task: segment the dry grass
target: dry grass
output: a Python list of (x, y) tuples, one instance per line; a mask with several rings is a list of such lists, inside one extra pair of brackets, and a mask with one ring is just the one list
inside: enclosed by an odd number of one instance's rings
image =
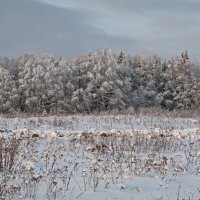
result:
[[(170, 131), (150, 133), (147, 131), (131, 131), (121, 132), (113, 130), (109, 132), (93, 133), (95, 132), (69, 133), (67, 135), (43, 134), (33, 138), (34, 133), (29, 132), (31, 131), (17, 133), (7, 132), (0, 137), (0, 199), (38, 199), (42, 197), (44, 199), (62, 199), (71, 198), (72, 194), (81, 197), (87, 191), (93, 190), (95, 192), (102, 187), (106, 190), (112, 188), (123, 190), (127, 187), (123, 183), (125, 179), (132, 180), (134, 185), (134, 178), (138, 176), (157, 176), (170, 182), (171, 178), (179, 175), (188, 173), (196, 175), (200, 175), (200, 156), (199, 152), (200, 140), (200, 134), (199, 130), (185, 134), (174, 134)], [(136, 185), (133, 192), (141, 192), (143, 189)], [(195, 193), (200, 194), (198, 186)], [(181, 193), (176, 196), (181, 197)]]
[[(136, 108), (131, 108), (119, 111), (120, 110), (112, 110), (108, 112), (106, 111), (105, 113), (104, 111), (100, 112), (93, 112), (89, 113), (91, 115), (97, 116), (111, 115), (140, 115), (153, 116), (166, 117), (170, 117), (174, 118), (179, 117), (185, 118), (192, 117), (196, 117), (200, 116), (200, 109), (196, 108), (192, 109), (188, 109), (168, 110), (163, 109), (154, 107), (150, 107), (148, 108), (140, 108), (134, 109)], [(14, 113), (1, 113), (1, 116), (5, 118), (13, 118), (18, 117), (22, 118), (37, 117), (46, 117), (55, 116), (62, 117), (62, 116), (84, 115), (82, 116), (88, 115), (88, 113), (69, 113), (70, 112), (64, 113), (59, 113), (39, 114), (28, 113), (20, 112), (22, 113), (16, 112)]]

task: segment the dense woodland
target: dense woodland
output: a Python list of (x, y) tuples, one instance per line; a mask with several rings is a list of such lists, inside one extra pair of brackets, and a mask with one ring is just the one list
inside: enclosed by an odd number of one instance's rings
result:
[(108, 49), (102, 49), (97, 52), (79, 56), (72, 60), (68, 60), (61, 58), (57, 59), (50, 55), (44, 55), (41, 59), (29, 54), (25, 54), (15, 59), (11, 59), (4, 57), (0, 57), (0, 112), (5, 113), (17, 113), (21, 112), (32, 113), (86, 113), (117, 110), (122, 110), (131, 108), (135, 109), (147, 107), (156, 107), (169, 110), (199, 108), (200, 106), (200, 65), (191, 61), (188, 56), (187, 51), (183, 53), (178, 57), (162, 61), (158, 56), (138, 56), (140, 55), (131, 56), (121, 52), (117, 54)]

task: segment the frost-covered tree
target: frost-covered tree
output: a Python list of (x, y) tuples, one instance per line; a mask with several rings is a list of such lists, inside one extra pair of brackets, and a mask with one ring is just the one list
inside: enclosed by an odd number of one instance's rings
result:
[(33, 84), (34, 86), (33, 80), (35, 76), (35, 75), (32, 71), (36, 60), (33, 55), (29, 54), (25, 54), (17, 58), (16, 62), (17, 78), (17, 83), (18, 91), (20, 96), (19, 103), (19, 110), (23, 112), (31, 112), (33, 111), (28, 109), (32, 107), (34, 110), (34, 103), (33, 105), (30, 101), (30, 106), (28, 103), (27, 105), (27, 100), (31, 98), (34, 98), (34, 95), (32, 90)]
[(125, 55), (123, 52), (124, 51), (121, 51), (117, 59), (117, 64), (119, 65), (124, 61)]
[(15, 78), (13, 74), (12, 73), (12, 67), (11, 69), (12, 62), (8, 61), (10, 60), (6, 58), (0, 58), (0, 112), (12, 112), (17, 111), (18, 106), (19, 98), (20, 97), (17, 90)]
[[(185, 53), (180, 55), (182, 56), (180, 57), (175, 58), (177, 59), (171, 59), (164, 62), (162, 66), (161, 81), (159, 86), (159, 95), (157, 96), (161, 101), (160, 100), (161, 106), (162, 106), (168, 109), (183, 108), (187, 108), (191, 107), (192, 101), (192, 97), (193, 93), (191, 89), (192, 89), (191, 65), (191, 63), (187, 54)], [(187, 56), (187, 57), (183, 57), (183, 56)]]
[(122, 99), (122, 93), (119, 86), (121, 83), (118, 76), (116, 72), (117, 64), (117, 62), (112, 53), (111, 50), (107, 49), (102, 49), (96, 54), (95, 61), (92, 71), (89, 73), (89, 77), (91, 77), (91, 79), (86, 90), (90, 97), (90, 102), (92, 106), (92, 110), (95, 109), (98, 111), (106, 110), (107, 111), (114, 108), (117, 109), (121, 109), (124, 105), (124, 103)]
[(88, 95), (87, 94), (86, 90), (91, 79), (91, 74), (94, 64), (95, 66), (95, 62), (94, 55), (90, 53), (78, 57), (70, 63), (69, 67), (72, 69), (72, 75), (69, 87), (72, 88), (71, 86), (73, 85), (73, 89), (74, 89), (71, 101), (73, 110), (75, 111), (82, 112), (90, 110), (91, 109), (87, 106), (85, 105), (88, 105), (88, 101), (90, 101), (89, 97), (84, 97)]
[(137, 109), (140, 107), (158, 107), (171, 110), (177, 109), (200, 108), (200, 65), (196, 62), (192, 62), (189, 58), (187, 51), (183, 52), (179, 57), (163, 61), (157, 56), (142, 56), (138, 55), (134, 56), (128, 55), (121, 51), (120, 53), (114, 54), (108, 49), (102, 49), (94, 53), (85, 54), (77, 57), (72, 60), (67, 60), (63, 58), (56, 59), (52, 56), (47, 54), (40, 58), (37, 58), (30, 54), (24, 54), (16, 59), (0, 58), (0, 112), (16, 112), (39, 113), (75, 113), (79, 112), (84, 113), (126, 109), (133, 107)]
[(38, 105), (38, 109), (45, 109), (44, 112), (62, 112), (63, 107), (64, 93), (64, 88), (62, 80), (62, 69), (59, 65), (58, 61), (56, 61), (51, 55), (45, 54), (38, 62), (38, 64), (36, 69), (37, 71), (37, 75), (36, 75), (38, 83), (37, 86)]

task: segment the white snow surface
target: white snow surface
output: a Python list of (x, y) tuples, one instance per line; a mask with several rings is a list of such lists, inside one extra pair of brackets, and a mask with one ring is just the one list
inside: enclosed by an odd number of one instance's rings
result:
[(0, 128), (5, 128), (8, 130), (23, 129), (23, 128), (27, 129), (36, 130), (64, 130), (72, 132), (77, 132), (88, 131), (97, 132), (115, 130), (119, 131), (134, 130), (143, 130), (145, 129), (153, 133), (157, 127), (162, 130), (180, 130), (196, 128), (200, 128), (200, 118), (178, 118), (162, 117), (158, 117), (139, 115), (103, 115), (98, 116), (92, 115), (93, 116), (77, 115), (72, 115), (70, 116), (61, 116), (39, 117), (21, 118), (17, 117), (13, 118), (8, 118), (0, 117)]
[[(43, 177), (38, 183), (37, 193), (34, 199), (53, 199), (53, 191), (57, 194), (56, 199), (111, 200), (138, 200), (161, 199), (165, 200), (182, 199), (191, 199), (198, 200), (200, 196), (200, 126), (198, 118), (177, 118), (136, 115), (107, 115), (91, 116), (75, 115), (73, 116), (52, 116), (48, 117), (12, 118), (0, 117), (0, 129), (4, 131), (0, 132), (0, 137), (8, 137), (13, 134), (18, 138), (26, 135), (30, 138), (35, 134), (40, 139), (33, 139), (33, 146), (25, 148), (25, 144), (19, 151), (19, 159), (23, 157), (21, 166), (25, 168), (27, 176), (34, 176), (37, 180), (41, 173)], [(52, 182), (54, 177), (56, 180), (56, 186), (51, 188), (52, 193), (48, 192), (48, 184), (44, 184), (45, 176), (47, 181)], [(67, 175), (65, 180), (70, 182), (68, 190), (62, 185), (61, 177)], [(8, 184), (23, 183), (19, 175), (18, 180), (12, 181)], [(21, 191), (20, 199), (28, 199), (27, 195)], [(137, 134), (142, 135), (141, 140), (136, 140)], [(164, 144), (156, 151), (156, 145)], [(141, 142), (142, 148), (134, 142)], [(48, 164), (45, 160), (45, 156), (49, 157)], [(164, 157), (168, 159), (164, 165)], [(0, 182), (4, 179), (0, 175)], [(120, 150), (114, 152), (113, 148)], [(24, 153), (28, 155), (23, 158)], [(55, 164), (52, 166), (55, 157)], [(155, 145), (151, 145), (156, 140)], [(145, 150), (145, 146), (150, 149)], [(62, 173), (56, 173), (60, 170)], [(134, 143), (137, 147), (135, 150)]]

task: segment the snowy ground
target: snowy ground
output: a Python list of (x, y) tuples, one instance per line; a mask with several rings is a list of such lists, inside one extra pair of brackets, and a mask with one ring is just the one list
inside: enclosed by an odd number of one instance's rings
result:
[(0, 117), (0, 185), (1, 183), (0, 192), (1, 199), (45, 199), (65, 199), (104, 200), (159, 199), (199, 199), (200, 195), (200, 141), (199, 120), (195, 118), (167, 118), (142, 116), (124, 115), (114, 115), (112, 116), (58, 116), (31, 118), (6, 118)]
[(129, 129), (136, 130), (142, 130), (146, 129), (152, 132), (157, 128), (164, 130), (180, 130), (196, 128), (200, 128), (200, 118), (177, 118), (161, 117), (157, 117), (138, 115), (121, 115), (87, 116), (83, 116), (81, 115), (75, 116), (60, 116), (42, 117), (20, 118), (6, 118), (0, 117), (0, 128), (6, 128), (7, 130), (22, 129), (24, 128), (34, 130), (59, 130), (76, 131), (74, 132), (81, 131), (91, 131), (95, 132), (104, 131), (108, 131), (114, 129), (121, 131), (125, 131)]

